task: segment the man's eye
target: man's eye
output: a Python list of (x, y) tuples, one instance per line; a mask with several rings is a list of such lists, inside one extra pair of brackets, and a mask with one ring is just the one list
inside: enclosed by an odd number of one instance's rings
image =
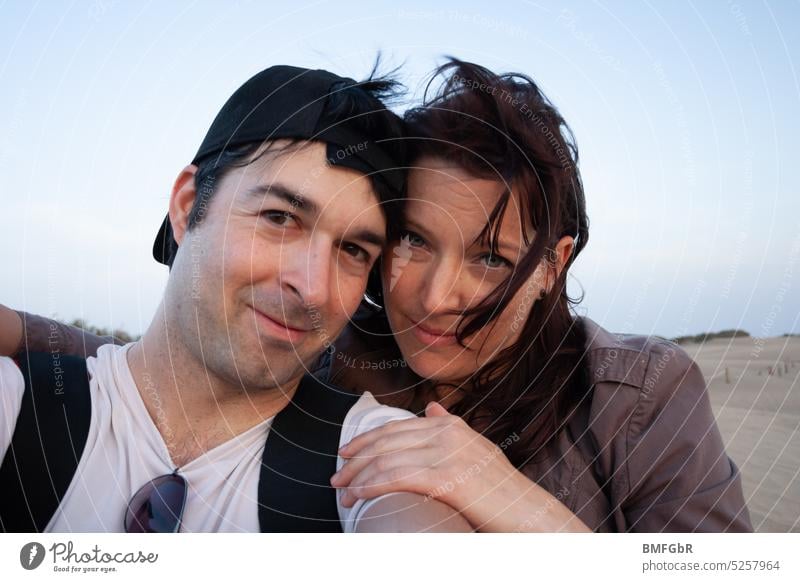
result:
[(355, 244), (351, 243), (346, 243), (341, 247), (344, 252), (356, 259), (364, 263), (368, 263), (371, 259), (371, 255), (367, 251), (361, 247)]
[(488, 253), (481, 256), (481, 259), (487, 267), (495, 269), (495, 268), (508, 267), (512, 266), (511, 262), (504, 258), (499, 255), (491, 253)]
[(296, 220), (295, 216), (291, 213), (287, 211), (277, 210), (267, 210), (261, 213), (268, 220), (272, 223), (278, 226), (288, 226), (291, 221)]
[(416, 233), (412, 231), (403, 231), (400, 238), (402, 244), (407, 244), (413, 247), (419, 247), (424, 246), (425, 240), (420, 236)]

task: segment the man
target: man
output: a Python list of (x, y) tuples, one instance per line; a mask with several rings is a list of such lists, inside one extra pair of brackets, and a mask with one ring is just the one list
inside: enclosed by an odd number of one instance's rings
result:
[[(356, 435), (388, 421), (413, 416), (408, 412), (379, 405), (371, 396), (341, 395), (305, 373), (344, 327), (361, 302), (371, 270), (386, 239), (387, 224), (398, 223), (403, 161), (401, 121), (375, 97), (389, 85), (375, 80), (360, 84), (325, 72), (275, 66), (256, 75), (235, 92), (218, 114), (192, 163), (180, 172), (171, 193), (168, 215), (154, 245), (154, 257), (171, 267), (163, 300), (141, 340), (125, 346), (104, 345), (88, 363), (91, 420), (77, 466), (52, 515), (30, 503), (32, 484), (24, 474), (28, 451), (45, 416), (36, 401), (52, 397), (25, 387), (44, 375), (57, 393), (62, 363), (37, 357), (0, 358), (0, 412), (5, 424), (0, 436), (0, 454), (5, 454), (0, 480), (8, 490), (20, 486), (23, 503), (5, 500), (0, 508), (0, 521), (7, 532), (35, 512), (34, 528), (46, 531), (336, 531), (440, 529), (467, 530), (466, 521), (447, 506), (404, 493), (345, 508), (326, 481), (343, 462), (335, 451)], [(58, 461), (52, 453), (43, 465)]]

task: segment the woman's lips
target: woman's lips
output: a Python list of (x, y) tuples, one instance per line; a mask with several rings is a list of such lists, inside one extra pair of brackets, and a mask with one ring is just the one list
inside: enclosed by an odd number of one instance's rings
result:
[(305, 337), (310, 331), (287, 326), (284, 324), (253, 308), (257, 319), (261, 325), (262, 329), (267, 331), (268, 334), (279, 339), (283, 339), (293, 343), (299, 341)]
[(427, 346), (447, 346), (456, 343), (456, 337), (455, 333), (443, 333), (438, 330), (433, 330), (409, 318), (412, 324), (412, 331), (416, 339), (423, 344)]

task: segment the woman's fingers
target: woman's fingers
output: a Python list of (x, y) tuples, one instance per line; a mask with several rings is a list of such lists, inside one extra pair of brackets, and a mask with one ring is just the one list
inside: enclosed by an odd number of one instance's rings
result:
[(380, 427), (365, 432), (355, 437), (348, 443), (339, 449), (339, 454), (344, 457), (350, 457), (355, 455), (366, 446), (383, 437), (400, 432), (430, 428), (438, 426), (437, 419), (427, 418), (415, 418), (413, 419), (408, 419), (392, 421)]
[(337, 487), (349, 486), (351, 480), (367, 466), (374, 461), (395, 452), (429, 447), (434, 434), (429, 430), (407, 430), (376, 437), (376, 439), (362, 444), (362, 448), (351, 455), (342, 468), (332, 476), (331, 484)]
[(430, 466), (424, 455), (416, 451), (413, 453), (401, 452), (383, 456), (369, 464), (358, 474), (344, 491), (341, 503), (349, 508), (358, 499), (370, 499), (387, 493), (403, 491), (423, 494), (427, 494), (429, 488)]
[(426, 418), (445, 417), (449, 416), (451, 414), (441, 405), (435, 401), (430, 401), (426, 406), (425, 410)]

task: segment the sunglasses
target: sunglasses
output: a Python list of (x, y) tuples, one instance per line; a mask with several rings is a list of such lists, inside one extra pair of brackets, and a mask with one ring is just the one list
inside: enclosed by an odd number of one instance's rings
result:
[(174, 473), (157, 477), (141, 487), (131, 499), (126, 510), (124, 524), (126, 533), (175, 533), (179, 531), (187, 497), (187, 482), (182, 476), (178, 475), (176, 469)]

